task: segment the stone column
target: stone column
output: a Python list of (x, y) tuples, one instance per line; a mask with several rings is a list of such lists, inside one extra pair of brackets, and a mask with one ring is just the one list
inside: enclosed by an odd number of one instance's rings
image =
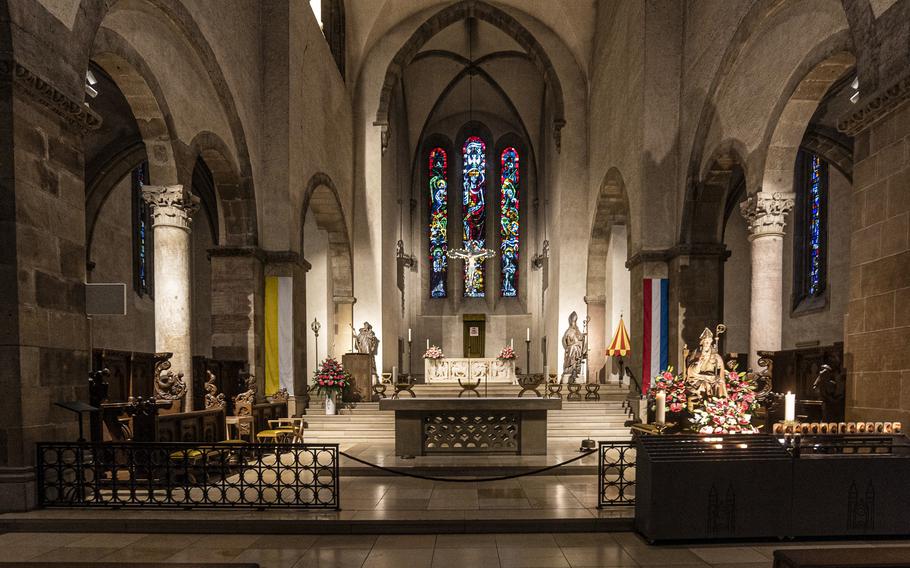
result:
[(152, 207), (152, 223), (154, 240), (155, 338), (156, 352), (173, 352), (171, 372), (183, 373), (187, 388), (183, 410), (193, 410), (192, 367), (192, 325), (190, 267), (190, 241), (191, 219), (199, 205), (199, 199), (181, 185), (145, 186), (142, 193), (145, 200)]
[(752, 270), (751, 283), (750, 343), (749, 368), (757, 369), (758, 351), (779, 351), (781, 346), (782, 308), (782, 273), (783, 237), (787, 213), (793, 208), (795, 193), (770, 193), (761, 191), (750, 196), (740, 204), (741, 212), (748, 223)]

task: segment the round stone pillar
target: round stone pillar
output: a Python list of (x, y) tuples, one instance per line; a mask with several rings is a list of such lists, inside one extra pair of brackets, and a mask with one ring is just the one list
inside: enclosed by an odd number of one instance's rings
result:
[(749, 196), (739, 207), (748, 224), (751, 247), (751, 307), (749, 367), (758, 369), (758, 351), (778, 351), (781, 347), (782, 315), (783, 305), (782, 290), (783, 237), (787, 214), (794, 206), (794, 194), (759, 192)]
[(190, 257), (191, 253), (190, 236), (192, 216), (198, 208), (200, 200), (181, 185), (165, 186), (143, 186), (143, 198), (151, 207), (154, 249), (155, 343), (156, 352), (173, 352), (171, 371), (175, 373), (183, 373), (186, 386), (184, 411), (193, 411), (192, 352), (192, 327)]

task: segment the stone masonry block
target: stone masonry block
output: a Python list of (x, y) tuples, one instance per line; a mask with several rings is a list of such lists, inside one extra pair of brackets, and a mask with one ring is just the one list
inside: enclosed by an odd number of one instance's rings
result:
[(862, 295), (866, 297), (883, 293), (905, 287), (910, 269), (910, 252), (904, 252), (899, 254), (885, 257), (861, 266), (862, 282)]
[(863, 209), (864, 213), (863, 226), (867, 227), (886, 219), (888, 215), (887, 206), (888, 193), (886, 180), (882, 180), (872, 185), (863, 191), (864, 199), (864, 205)]
[[(910, 287), (906, 287), (900, 289), (895, 292), (895, 304), (894, 327), (905, 327), (910, 326)], [(910, 409), (910, 405), (906, 408)]]
[(856, 387), (856, 405), (875, 408), (897, 408), (899, 404), (901, 391), (901, 372), (864, 372), (858, 380)]
[(910, 213), (904, 213), (890, 218), (884, 222), (882, 233), (881, 252), (883, 256), (893, 255), (908, 250), (908, 237), (910, 237)]
[(876, 331), (886, 329), (893, 327), (894, 321), (894, 301), (895, 297), (893, 292), (870, 297), (865, 299), (865, 331)]
[(854, 232), (851, 242), (851, 248), (850, 257), (852, 266), (857, 266), (881, 258), (881, 232), (882, 224), (879, 223)]

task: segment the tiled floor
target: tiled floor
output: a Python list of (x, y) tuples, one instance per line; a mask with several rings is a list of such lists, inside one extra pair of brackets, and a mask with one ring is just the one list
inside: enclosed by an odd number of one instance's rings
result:
[[(60, 561), (109, 562), (144, 561), (205, 563), (210, 562), (257, 562), (263, 568), (349, 567), (368, 568), (437, 568), (631, 567), (642, 566), (661, 567), (770, 568), (773, 550), (782, 546), (817, 547), (844, 546), (873, 546), (885, 544), (868, 542), (759, 544), (732, 546), (650, 546), (634, 533), (487, 534), (370, 536), (361, 535), (312, 536), (144, 534), (28, 533), (0, 533), (0, 546), (3, 561)], [(907, 547), (910, 558), (910, 540), (888, 543)]]

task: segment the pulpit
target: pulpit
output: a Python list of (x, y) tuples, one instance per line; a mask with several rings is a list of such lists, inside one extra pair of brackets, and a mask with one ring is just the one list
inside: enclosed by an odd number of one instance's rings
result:
[(371, 355), (363, 353), (347, 353), (342, 356), (342, 366), (353, 377), (353, 385), (349, 392), (344, 393), (343, 401), (347, 402), (358, 401), (370, 401), (372, 394)]

